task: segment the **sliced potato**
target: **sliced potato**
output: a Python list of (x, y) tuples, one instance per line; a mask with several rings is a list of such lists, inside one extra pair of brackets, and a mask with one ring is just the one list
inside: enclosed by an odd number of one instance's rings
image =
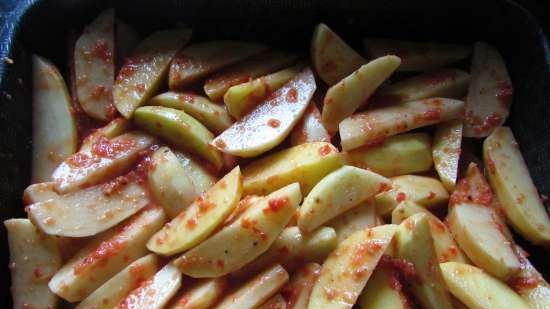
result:
[(481, 171), (476, 163), (470, 163), (464, 175), (457, 184), (450, 198), (449, 205), (451, 207), (456, 204), (461, 203), (472, 203), (485, 206), (491, 206), (493, 203), (493, 193), (484, 175)]
[(65, 82), (56, 67), (46, 59), (33, 55), (32, 60), (33, 90), (32, 88), (33, 102), (32, 114), (33, 120), (32, 149), (32, 168), (31, 183), (51, 181), (53, 172), (59, 164), (76, 151), (77, 143), (77, 131), (75, 119), (71, 111), (71, 102)]
[(398, 274), (394, 269), (380, 265), (379, 265), (374, 271), (371, 277), (368, 281), (364, 289), (359, 298), (358, 303), (362, 309), (407, 309), (411, 308), (410, 301), (404, 293), (400, 281)]
[(499, 127), (484, 141), (483, 146), (484, 161), (488, 171), (488, 178), (496, 194), (508, 221), (518, 233), (535, 244), (550, 245), (550, 218), (540, 199), (536, 188), (530, 176), (526, 164), (511, 130), (507, 127)]
[(282, 294), (276, 294), (276, 295), (272, 297), (264, 303), (258, 307), (256, 308), (261, 309), (286, 309), (287, 307), (287, 303), (285, 299), (280, 295)]
[(222, 295), (226, 288), (226, 282), (225, 278), (216, 278), (212, 279), (206, 279), (200, 282), (190, 290), (184, 292), (180, 295), (176, 297), (171, 306), (168, 306), (169, 309), (206, 309), (211, 308)]
[(178, 50), (187, 43), (191, 36), (190, 29), (180, 28), (171, 30), (158, 31), (151, 34), (140, 43), (135, 50), (130, 58), (128, 58), (116, 77), (115, 84), (113, 88), (113, 95), (114, 103), (117, 109), (124, 117), (129, 118), (133, 115), (134, 110), (145, 103), (158, 89), (167, 75), (170, 62)]
[(174, 153), (184, 168), (186, 174), (194, 184), (195, 190), (199, 195), (205, 192), (209, 189), (217, 182), (217, 178), (206, 168), (190, 156), (184, 153), (178, 151), (174, 151)]
[(244, 157), (253, 157), (263, 153), (271, 149), (283, 141), (303, 115), (311, 99), (316, 88), (315, 80), (313, 74), (309, 68), (306, 68), (274, 93), (251, 112), (238, 121), (211, 142), (211, 145), (223, 152), (234, 155)]
[(461, 143), (462, 139), (463, 125), (461, 120), (454, 120), (449, 122), (443, 123), (437, 126), (434, 136), (434, 141), (432, 151), (433, 159), (435, 168), (445, 188), (450, 192), (454, 190), (458, 174), (458, 167), (461, 151)]
[(303, 194), (308, 194), (318, 181), (328, 174), (342, 165), (338, 151), (332, 144), (323, 142), (317, 142), (313, 143), (307, 143), (289, 148), (254, 161), (243, 169), (244, 182), (243, 195), (264, 195), (274, 191), (286, 185), (296, 182), (300, 183), (300, 187)]
[(119, 117), (111, 121), (105, 126), (98, 129), (83, 139), (79, 152), (83, 153), (92, 151), (92, 147), (101, 137), (105, 137), (108, 139), (112, 139), (127, 132), (130, 126), (130, 122), (125, 118)]
[(235, 208), (241, 197), (242, 191), (242, 179), (239, 167), (238, 166), (219, 181), (203, 195), (196, 199), (191, 205), (176, 216), (173, 220), (168, 223), (149, 240), (147, 244), (148, 249), (156, 253), (164, 255), (171, 255), (182, 252), (195, 246), (207, 238), (231, 213)]
[(521, 296), (526, 303), (533, 309), (546, 309), (550, 304), (550, 286), (544, 278), (527, 259), (527, 254), (523, 249), (516, 245), (514, 248), (519, 259), (522, 265), (520, 272), (508, 281), (508, 285)]
[(301, 230), (306, 233), (312, 231), (328, 221), (354, 207), (383, 190), (387, 188), (391, 187), (391, 182), (386, 178), (370, 171), (350, 166), (344, 166), (339, 169), (327, 175), (320, 181), (317, 184), (305, 198), (299, 210), (298, 225)]
[(367, 199), (367, 200), (339, 215), (327, 223), (326, 225), (334, 228), (337, 236), (338, 243), (340, 243), (356, 231), (374, 227), (378, 225), (378, 220), (375, 203), (373, 199)]
[(54, 190), (56, 184), (52, 182), (45, 182), (43, 183), (39, 183), (33, 184), (29, 186), (24, 190), (23, 195), (23, 204), (28, 205), (49, 200), (58, 198), (59, 194)]
[(300, 121), (294, 128), (290, 136), (291, 142), (293, 146), (305, 143), (314, 142), (330, 142), (330, 136), (322, 123), (321, 118), (321, 114), (316, 106), (315, 102), (312, 101), (309, 105)]
[(307, 263), (291, 276), (290, 281), (287, 286), (283, 289), (283, 293), (287, 294), (287, 309), (307, 309), (312, 289), (319, 277), (321, 269), (320, 265), (316, 263)]
[(48, 281), (62, 264), (61, 255), (57, 247), (54, 239), (39, 232), (28, 219), (10, 219), (3, 222), (6, 228), (9, 247), (10, 259), (9, 267), (11, 272), (11, 289), (13, 304), (13, 308), (32, 308), (41, 309), (56, 308), (58, 301), (57, 296), (50, 291), (47, 285)]
[(342, 141), (343, 150), (348, 151), (370, 143), (378, 143), (388, 137), (417, 128), (455, 119), (462, 117), (464, 106), (464, 102), (459, 100), (440, 98), (434, 98), (417, 101), (413, 101), (391, 106), (359, 113), (347, 118), (340, 123), (340, 134)]

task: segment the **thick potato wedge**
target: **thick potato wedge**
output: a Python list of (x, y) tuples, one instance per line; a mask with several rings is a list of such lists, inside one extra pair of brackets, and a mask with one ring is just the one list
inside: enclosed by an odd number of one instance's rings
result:
[(341, 121), (355, 112), (376, 90), (395, 70), (399, 66), (401, 62), (400, 58), (390, 55), (375, 59), (364, 65), (328, 89), (324, 98), (322, 114), (322, 122), (332, 136), (338, 130), (338, 126)]
[(66, 300), (71, 302), (83, 300), (97, 288), (133, 261), (147, 253), (145, 244), (152, 234), (158, 230), (165, 223), (165, 216), (162, 209), (150, 207), (143, 210), (118, 226), (106, 232), (84, 247), (59, 270), (48, 283), (49, 287), (52, 291)]
[(121, 66), (125, 59), (129, 57), (138, 45), (141, 40), (139, 33), (131, 26), (127, 23), (122, 20), (118, 19), (116, 20), (115, 39), (116, 52), (115, 65), (117, 66), (117, 70)]
[(195, 190), (199, 195), (205, 192), (209, 189), (217, 182), (217, 178), (206, 168), (190, 156), (182, 152), (177, 151), (173, 151), (176, 156), (184, 168), (186, 174), (194, 184)]
[(234, 155), (244, 157), (253, 157), (263, 153), (271, 149), (283, 141), (300, 119), (304, 113), (311, 99), (316, 88), (315, 80), (312, 71), (308, 68), (306, 68), (267, 98), (257, 107), (218, 136), (210, 144), (223, 152)]
[(59, 164), (76, 151), (77, 143), (77, 130), (75, 120), (71, 110), (71, 102), (65, 82), (58, 70), (51, 62), (33, 54), (32, 59), (32, 86), (33, 102), (32, 115), (33, 119), (32, 148), (32, 162), (31, 183), (51, 181), (53, 172)]
[(264, 303), (258, 307), (256, 308), (261, 309), (286, 309), (287, 307), (287, 303), (285, 299), (280, 295), (282, 294), (276, 294), (276, 295), (272, 297)]
[(283, 288), (283, 294), (287, 296), (287, 309), (307, 309), (312, 289), (319, 277), (321, 269), (320, 265), (316, 263), (308, 263), (303, 266), (291, 276), (289, 283)]
[(343, 161), (347, 164), (370, 170), (387, 177), (423, 172), (430, 170), (432, 166), (432, 162), (431, 139), (429, 135), (424, 133), (409, 133), (390, 137), (378, 145), (367, 146), (343, 153)]
[(379, 225), (374, 199), (367, 199), (367, 200), (339, 215), (327, 223), (326, 225), (335, 229), (338, 243), (340, 243), (356, 231), (374, 227)]
[(189, 290), (182, 293), (175, 298), (171, 305), (166, 308), (172, 309), (206, 309), (211, 308), (222, 295), (226, 288), (226, 280), (223, 278), (206, 279), (200, 282)]
[(497, 49), (484, 42), (477, 42), (474, 46), (474, 51), (471, 68), (472, 76), (466, 100), (466, 106), (464, 126), (464, 136), (469, 137), (486, 137), (496, 128), (502, 125), (508, 116), (513, 97), (513, 88), (503, 59)]
[(175, 146), (184, 150), (195, 154), (203, 158), (212, 164), (214, 168), (218, 170), (222, 167), (223, 161), (221, 154), (213, 147), (209, 145), (214, 136), (207, 128), (198, 121), (181, 110), (158, 106), (145, 106), (137, 109), (134, 115), (134, 121), (136, 124), (152, 134), (156, 134)]
[(484, 175), (481, 171), (476, 163), (470, 163), (466, 170), (465, 174), (457, 184), (450, 198), (449, 205), (451, 207), (456, 204), (461, 203), (471, 203), (486, 206), (490, 206), (494, 203), (493, 193)]
[(62, 264), (61, 255), (57, 247), (54, 239), (39, 232), (28, 219), (10, 219), (3, 222), (6, 228), (10, 254), (11, 288), (13, 307), (17, 309), (22, 308), (44, 309), (55, 308), (58, 302), (57, 296), (49, 290), (47, 283)]
[(39, 183), (33, 184), (29, 186), (24, 190), (23, 195), (23, 201), (24, 205), (28, 205), (49, 200), (58, 198), (59, 196), (55, 190), (55, 183), (51, 182), (45, 182), (43, 183)]
[(302, 198), (299, 186), (296, 182), (270, 194), (252, 205), (232, 223), (224, 227), (218, 232), (197, 246), (178, 258), (175, 263), (184, 274), (195, 278), (218, 277), (234, 271), (242, 267), (267, 250), (290, 220)]
[(474, 266), (454, 262), (440, 263), (440, 268), (447, 287), (448, 287), (450, 292), (462, 302), (470, 308), (505, 309), (527, 309), (531, 308), (509, 287), (500, 281), (488, 275), (482, 270)]
[(322, 123), (321, 118), (321, 114), (316, 106), (315, 102), (312, 101), (309, 105), (300, 121), (294, 128), (292, 132), (290, 137), (292, 146), (294, 146), (305, 143), (316, 142), (330, 142), (330, 136)]
[(83, 139), (80, 147), (79, 152), (84, 153), (90, 153), (94, 144), (102, 137), (104, 137), (108, 139), (112, 139), (127, 132), (130, 126), (130, 121), (124, 118), (120, 117), (111, 121), (105, 126), (98, 129)]
[(374, 271), (371, 277), (368, 281), (364, 289), (359, 298), (358, 303), (361, 309), (407, 309), (411, 308), (410, 300), (407, 297), (403, 292), (398, 273), (390, 267), (386, 267), (383, 265), (379, 265)]
[(520, 260), (522, 266), (520, 272), (517, 274), (507, 282), (510, 287), (519, 294), (528, 305), (533, 309), (546, 309), (550, 304), (550, 286), (544, 278), (527, 259), (527, 253), (521, 248), (516, 245), (514, 247), (516, 254)]
[(455, 119), (462, 117), (464, 106), (464, 102), (459, 100), (440, 98), (434, 98), (417, 101), (413, 101), (391, 106), (359, 113), (347, 118), (340, 123), (340, 133), (342, 146), (343, 150), (348, 151), (364, 145), (368, 145), (372, 143), (378, 143), (388, 137), (417, 128)]
[(396, 229), (396, 225), (384, 225), (368, 229), (359, 231), (353, 234), (340, 244), (334, 252), (323, 263), (319, 278), (313, 288), (308, 306), (309, 309), (320, 308), (352, 308), (376, 266), (382, 255), (392, 240)]
[(329, 174), (320, 181), (317, 184), (306, 197), (299, 210), (298, 223), (299, 229), (306, 233), (310, 232), (339, 215), (356, 206), (360, 203), (391, 186), (390, 180), (384, 177), (370, 171), (350, 166), (344, 166), (339, 169)]
[(189, 207), (184, 210), (168, 223), (149, 240), (147, 244), (148, 249), (156, 253), (164, 255), (171, 255), (182, 252), (195, 246), (207, 238), (231, 213), (235, 208), (241, 197), (242, 191), (242, 179), (239, 167), (238, 166), (219, 181), (203, 195), (196, 199)]
[(484, 141), (483, 146), (484, 161), (488, 171), (488, 178), (496, 194), (508, 221), (517, 232), (527, 239), (535, 244), (550, 245), (550, 218), (540, 199), (536, 188), (530, 176), (526, 164), (511, 130), (507, 127), (499, 127)]
[(331, 172), (342, 166), (340, 155), (337, 149), (332, 144), (323, 142), (317, 142), (313, 143), (308, 143), (292, 147), (254, 161), (243, 169), (244, 182), (243, 195), (250, 195), (254, 194), (261, 195), (265, 195), (291, 183), (296, 182), (300, 183), (300, 187), (303, 194), (308, 194), (318, 181)]
[(334, 32), (324, 23), (320, 23), (316, 27), (313, 34), (310, 53), (316, 71), (323, 80), (330, 86), (335, 84), (345, 77), (352, 73), (367, 62), (367, 61), (349, 46)]
[(454, 120), (449, 122), (443, 123), (437, 126), (435, 131), (432, 152), (434, 166), (445, 188), (450, 192), (454, 190), (458, 174), (458, 168), (461, 151), (461, 147), (463, 127), (462, 121), (458, 120)]

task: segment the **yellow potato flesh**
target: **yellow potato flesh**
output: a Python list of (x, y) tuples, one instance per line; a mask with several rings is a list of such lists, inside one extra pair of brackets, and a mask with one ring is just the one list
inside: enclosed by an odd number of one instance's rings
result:
[(399, 278), (394, 270), (379, 266), (378, 266), (373, 273), (359, 298), (358, 303), (362, 309), (385, 309), (389, 308), (396, 309), (408, 309), (410, 305), (408, 299), (401, 290), (399, 285), (395, 287), (395, 282), (399, 282)]
[(318, 278), (320, 274), (321, 268), (320, 264), (314, 263), (306, 264), (298, 270), (291, 276), (289, 284), (287, 286), (288, 290), (292, 291), (289, 298), (287, 302), (287, 309), (307, 309), (312, 289)]
[(454, 189), (458, 175), (458, 168), (461, 150), (461, 143), (462, 139), (463, 125), (461, 120), (454, 120), (449, 122), (438, 125), (435, 132), (432, 152), (434, 164), (434, 166), (443, 184), (448, 191), (452, 192)]
[(127, 119), (120, 117), (111, 121), (105, 126), (98, 129), (86, 137), (82, 142), (79, 152), (83, 153), (92, 151), (92, 146), (103, 136), (107, 138), (112, 139), (124, 133), (128, 130), (130, 123)]
[(326, 225), (334, 228), (337, 236), (338, 243), (340, 243), (356, 231), (374, 227), (378, 225), (378, 220), (375, 203), (373, 199), (367, 199), (367, 200), (339, 215), (327, 223)]
[(173, 309), (206, 309), (211, 308), (222, 295), (226, 288), (226, 282), (225, 278), (216, 278), (214, 279), (206, 279), (200, 282), (190, 290), (184, 292), (175, 298), (173, 304), (166, 308)]
[(261, 309), (286, 309), (287, 307), (287, 303), (285, 299), (280, 295), (282, 294), (276, 294), (276, 295), (272, 297), (267, 301), (258, 307), (256, 308)]
[(217, 182), (217, 178), (209, 171), (202, 165), (198, 163), (195, 159), (188, 155), (182, 152), (174, 151), (174, 153), (184, 168), (185, 172), (193, 183), (196, 192), (200, 194), (204, 193), (209, 189)]
[(305, 143), (314, 142), (330, 142), (330, 137), (326, 129), (321, 121), (321, 115), (318, 109), (313, 101), (309, 105), (300, 121), (294, 128), (291, 134), (291, 143), (293, 146)]
[(59, 194), (55, 190), (55, 183), (51, 182), (45, 182), (43, 183), (39, 183), (30, 185), (24, 190), (23, 195), (23, 201), (24, 205), (28, 205), (49, 200), (54, 199), (59, 197)]

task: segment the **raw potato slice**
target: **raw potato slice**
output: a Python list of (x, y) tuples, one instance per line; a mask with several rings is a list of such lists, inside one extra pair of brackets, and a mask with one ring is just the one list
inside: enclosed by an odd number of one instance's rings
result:
[(301, 144), (313, 142), (330, 142), (330, 137), (327, 131), (321, 121), (321, 114), (316, 106), (315, 102), (312, 101), (309, 105), (300, 121), (294, 128), (291, 134), (291, 144), (294, 146)]
[(462, 117), (464, 109), (464, 102), (459, 100), (440, 98), (434, 98), (417, 101), (413, 101), (391, 106), (359, 113), (347, 118), (340, 123), (340, 132), (342, 147), (345, 151), (351, 150), (370, 143), (378, 143), (388, 137), (394, 135), (414, 129), (430, 125), (455, 119)]
[(71, 102), (65, 82), (56, 67), (46, 59), (33, 55), (32, 60), (33, 87), (32, 91), (33, 99), (33, 104), (32, 167), (31, 183), (36, 183), (50, 181), (53, 173), (57, 166), (70, 155), (76, 151), (77, 143), (77, 132), (75, 120), (71, 110)]
[(292, 275), (290, 281), (284, 289), (283, 287), (283, 293), (288, 294), (287, 309), (307, 309), (312, 289), (319, 277), (321, 269), (320, 265), (316, 263), (310, 263), (305, 265)]
[(271, 149), (283, 141), (303, 115), (311, 99), (316, 88), (315, 80), (313, 74), (309, 68), (306, 68), (274, 93), (251, 112), (234, 124), (211, 142), (211, 145), (223, 152), (234, 155), (244, 157), (253, 157), (263, 153)]
[(528, 305), (533, 309), (546, 309), (550, 304), (550, 286), (539, 272), (534, 267), (527, 258), (527, 253), (516, 244), (515, 249), (516, 253), (519, 258), (522, 265), (520, 272), (508, 281), (508, 285), (519, 294)]
[(79, 152), (84, 153), (88, 153), (92, 151), (92, 147), (101, 137), (105, 137), (108, 139), (112, 139), (127, 132), (130, 126), (130, 122), (124, 118), (116, 118), (103, 127), (98, 129), (83, 139)]
[(277, 264), (257, 275), (238, 288), (230, 294), (226, 296), (222, 300), (218, 305), (213, 308), (217, 309), (252, 309), (256, 308), (278, 292), (288, 280), (289, 276), (285, 269)]
[(116, 32), (115, 37), (116, 55), (116, 59), (115, 63), (117, 67), (121, 66), (125, 59), (130, 56), (135, 49), (138, 45), (141, 40), (139, 33), (131, 26), (125, 22), (117, 18), (116, 23)]
[(10, 219), (3, 222), (7, 231), (7, 236), (9, 245), (11, 278), (12, 285), (11, 289), (13, 304), (13, 308), (26, 308), (47, 309), (57, 307), (58, 297), (50, 291), (47, 285), (48, 281), (62, 264), (61, 255), (53, 238), (41, 234), (28, 219)]
[(319, 278), (313, 289), (308, 306), (309, 309), (322, 308), (330, 309), (343, 308), (352, 308), (385, 250), (391, 242), (396, 230), (396, 225), (384, 225), (381, 226), (359, 231), (353, 234), (340, 244), (334, 252), (327, 258), (323, 264)]
[(477, 42), (474, 47), (474, 51), (471, 68), (472, 78), (470, 83), (466, 100), (466, 106), (464, 126), (464, 136), (469, 137), (475, 137), (479, 138), (488, 136), (493, 130), (503, 124), (508, 116), (513, 97), (513, 88), (503, 59), (497, 49), (487, 43), (481, 42)]
[(213, 186), (217, 182), (217, 178), (211, 174), (208, 170), (198, 163), (190, 156), (178, 151), (174, 151), (174, 153), (184, 168), (186, 173), (193, 183), (195, 187), (195, 191), (199, 194), (201, 194), (205, 192)]
[(255, 108), (264, 98), (284, 85), (301, 71), (305, 65), (299, 63), (298, 65), (246, 82), (233, 86), (227, 90), (224, 96), (224, 102), (228, 111), (234, 118), (239, 119)]
[(178, 258), (175, 262), (183, 273), (194, 278), (218, 277), (234, 271), (245, 265), (267, 250), (290, 220), (302, 198), (298, 183), (294, 183), (276, 191), (255, 203), (234, 221), (197, 246)]
[(225, 108), (210, 101), (208, 98), (191, 93), (166, 92), (150, 99), (148, 104), (153, 105), (157, 105), (182, 110), (197, 120), (214, 133), (218, 134), (230, 127), (233, 123), (233, 121)]
[(28, 205), (49, 200), (58, 198), (59, 194), (54, 191), (55, 183), (51, 182), (41, 183), (33, 184), (29, 186), (24, 190), (23, 197), (23, 201), (24, 205)]
[(289, 148), (254, 161), (243, 169), (244, 182), (243, 195), (265, 195), (293, 182), (299, 182), (301, 190), (303, 194), (308, 194), (315, 184), (325, 176), (342, 165), (338, 151), (332, 144), (323, 142), (317, 142), (313, 143), (307, 143)]
[(389, 78), (389, 77), (401, 63), (400, 58), (391, 55), (375, 59), (364, 65), (328, 89), (325, 96), (322, 113), (322, 121), (330, 134), (334, 134), (338, 130), (338, 126), (340, 122), (350, 115), (370, 97), (383, 82)]
[(221, 168), (223, 163), (221, 154), (214, 148), (209, 145), (214, 136), (207, 128), (198, 121), (184, 112), (176, 109), (158, 106), (146, 106), (136, 109), (134, 116), (134, 120), (136, 124), (152, 134), (156, 134), (175, 146), (200, 156), (211, 163), (217, 171)]
[(117, 178), (111, 182), (118, 187), (114, 190), (110, 189), (111, 183), (104, 184), (62, 195), (57, 198), (33, 204), (26, 208), (29, 217), (42, 232), (51, 235), (70, 237), (82, 237), (93, 236), (110, 228), (131, 216), (150, 203), (145, 189), (135, 182), (124, 184), (119, 184)]
[(311, 191), (306, 197), (300, 208), (298, 219), (298, 225), (301, 230), (306, 233), (310, 232), (330, 220), (352, 208), (383, 190), (392, 186), (390, 180), (384, 177), (370, 171), (350, 166), (344, 166), (339, 169), (331, 173), (321, 180)]
[(374, 227), (378, 225), (378, 218), (376, 212), (376, 206), (373, 199), (369, 199), (365, 201), (347, 211), (328, 222), (326, 225), (332, 227), (336, 232), (338, 243), (340, 243), (356, 231)]
[(142, 283), (139, 287), (128, 294), (125, 299), (120, 302), (114, 309), (141, 309), (145, 308), (150, 309), (162, 309), (176, 293), (181, 286), (182, 282), (182, 276), (178, 269), (173, 264), (168, 263), (150, 279)]
[(84, 186), (89, 186), (101, 183), (121, 174), (132, 166), (139, 157), (141, 152), (153, 144), (154, 140), (151, 136), (138, 132), (130, 132), (116, 137), (110, 140), (104, 137), (99, 139), (93, 144), (90, 152), (87, 151), (75, 153), (59, 165), (52, 175), (53, 180), (56, 182), (55, 190), (62, 194), (81, 189)]
[(457, 184), (450, 198), (449, 207), (459, 203), (471, 203), (486, 206), (493, 206), (493, 193), (484, 175), (481, 171), (476, 163), (470, 163), (466, 171), (466, 173)]
[(483, 146), (484, 161), (488, 171), (488, 177), (508, 220), (517, 232), (534, 244), (550, 245), (550, 219), (546, 210), (540, 199), (536, 188), (529, 174), (526, 164), (511, 130), (507, 127), (499, 127), (484, 141)]
[(75, 309), (111, 309), (127, 297), (129, 293), (139, 287), (145, 281), (152, 277), (158, 270), (160, 263), (154, 254), (150, 254), (135, 261), (110, 279), (97, 289), (85, 299), (76, 306)]
[(222, 295), (226, 288), (226, 280), (223, 278), (216, 278), (214, 279), (206, 279), (200, 282), (190, 290), (186, 291), (176, 298), (172, 305), (167, 307), (170, 309), (206, 309), (211, 308)]
[(76, 81), (76, 86), (78, 101), (86, 114), (95, 119), (102, 121), (106, 121), (112, 118), (116, 112), (113, 105), (113, 101), (112, 90), (114, 82), (115, 58), (115, 47), (114, 43), (115, 29), (115, 13), (114, 9), (107, 9), (100, 14), (95, 20), (84, 29), (82, 34), (76, 42), (74, 49), (74, 66)]
[(440, 263), (440, 268), (449, 291), (463, 303), (470, 308), (503, 309), (528, 309), (530, 308), (513, 290), (503, 283), (487, 274), (482, 270), (474, 266), (454, 262)]
[(428, 42), (416, 42), (374, 38), (368, 38), (363, 41), (368, 54), (373, 57), (378, 57), (390, 54), (394, 54), (402, 58), (402, 64), (397, 71), (424, 71), (448, 65), (463, 59), (469, 56), (471, 52), (471, 47), (459, 45)]
[(330, 86), (335, 84), (345, 77), (352, 73), (368, 61), (362, 57), (348, 45), (334, 32), (324, 23), (319, 23), (314, 31), (311, 46), (311, 57), (316, 71), (323, 80)]
[(149, 188), (157, 203), (161, 205), (169, 218), (174, 218), (183, 210), (189, 206), (199, 194), (195, 189), (195, 186), (176, 156), (168, 147), (161, 147), (151, 157), (153, 169), (148, 174), (148, 180)]
[(379, 265), (374, 271), (372, 275), (359, 298), (358, 303), (362, 309), (407, 309), (411, 308), (410, 302), (403, 292), (398, 273), (393, 269), (389, 267), (384, 267), (384, 265)]
[(82, 249), (61, 268), (49, 282), (48, 286), (55, 293), (70, 302), (80, 301), (84, 299), (100, 286), (136, 259), (145, 255), (147, 251), (145, 244), (152, 234), (162, 227), (165, 221), (164, 212), (159, 208), (146, 208), (128, 220), (98, 237)]
[(148, 241), (147, 245), (148, 249), (156, 253), (164, 255), (171, 255), (182, 252), (195, 246), (207, 238), (230, 214), (235, 208), (241, 197), (242, 191), (242, 179), (239, 167), (237, 166), (203, 195), (198, 198), (188, 207), (167, 224)]
[(181, 29), (167, 30), (154, 32), (142, 41), (137, 47), (130, 58), (128, 58), (116, 77), (113, 93), (114, 104), (118, 110), (124, 117), (129, 118), (133, 115), (134, 110), (145, 103), (157, 90), (161, 85), (167, 74), (170, 62), (178, 50), (187, 43), (191, 36), (191, 31), (182, 27)]
[(287, 308), (287, 304), (285, 299), (280, 295), (282, 294), (277, 294), (271, 298), (263, 304), (256, 308), (261, 309), (285, 309)]
[(410, 133), (390, 137), (382, 142), (378, 145), (369, 145), (346, 152), (343, 155), (346, 164), (362, 168), (371, 170), (386, 177), (390, 177), (407, 174), (424, 172), (430, 170), (432, 165), (431, 137), (425, 133)]
[(445, 188), (450, 192), (454, 190), (458, 174), (458, 168), (461, 151), (462, 134), (463, 130), (463, 125), (461, 120), (454, 120), (449, 122), (438, 125), (434, 135), (434, 141), (432, 151), (433, 159), (435, 168)]

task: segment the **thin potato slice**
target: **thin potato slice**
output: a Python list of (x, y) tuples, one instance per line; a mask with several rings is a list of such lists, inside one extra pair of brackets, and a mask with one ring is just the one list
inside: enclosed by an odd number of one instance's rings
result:
[(449, 122), (438, 125), (434, 135), (434, 141), (432, 151), (433, 159), (435, 168), (445, 188), (450, 192), (454, 190), (458, 174), (458, 168), (461, 150), (461, 146), (463, 127), (462, 121), (458, 120), (454, 120)]
[(125, 118), (119, 117), (111, 121), (105, 126), (98, 129), (83, 139), (79, 152), (84, 153), (88, 153), (92, 151), (92, 147), (101, 137), (105, 137), (108, 139), (112, 139), (127, 132), (131, 123)]
[(168, 306), (169, 309), (206, 309), (211, 308), (222, 295), (226, 288), (226, 282), (225, 278), (216, 278), (212, 279), (206, 279), (200, 282), (190, 290), (184, 291), (181, 295), (177, 296), (171, 306)]
[(190, 156), (184, 153), (178, 151), (174, 151), (174, 153), (184, 168), (186, 174), (194, 184), (195, 190), (199, 195), (205, 192), (209, 189), (217, 182), (217, 178), (208, 171), (204, 166), (200, 164), (194, 159)]
[(258, 307), (256, 308), (261, 309), (286, 309), (287, 307), (287, 303), (285, 299), (280, 295), (282, 294), (277, 294), (271, 298), (267, 301)]
[(367, 199), (367, 200), (339, 215), (327, 223), (326, 225), (335, 229), (338, 243), (340, 243), (356, 231), (374, 227), (378, 225), (378, 220), (375, 203), (373, 199)]
[(402, 290), (402, 286), (397, 272), (393, 269), (389, 267), (384, 267), (384, 265), (379, 265), (374, 271), (372, 275), (359, 298), (358, 303), (362, 309), (407, 309), (411, 308), (410, 302)]
[(294, 128), (292, 132), (290, 137), (292, 146), (295, 146), (301, 144), (313, 142), (330, 142), (330, 136), (322, 123), (321, 119), (321, 115), (318, 109), (313, 101), (309, 105), (300, 121)]
[(307, 309), (312, 289), (319, 277), (321, 269), (320, 265), (316, 263), (307, 263), (292, 275), (288, 284), (283, 289), (283, 294), (288, 294), (287, 309)]
[(45, 182), (43, 183), (39, 183), (33, 184), (29, 186), (24, 190), (23, 197), (23, 204), (28, 205), (49, 200), (58, 198), (59, 196), (55, 190), (55, 183), (51, 182)]

